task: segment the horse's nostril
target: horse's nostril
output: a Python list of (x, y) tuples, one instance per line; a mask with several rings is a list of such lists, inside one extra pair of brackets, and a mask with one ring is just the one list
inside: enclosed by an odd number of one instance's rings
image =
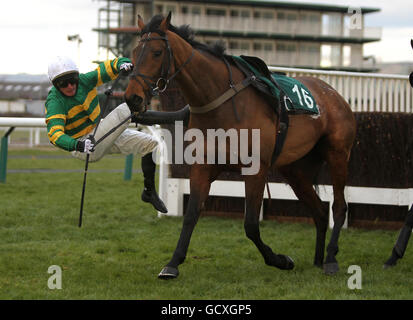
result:
[(133, 94), (132, 96), (128, 97), (125, 94), (125, 101), (131, 110), (136, 112), (139, 111), (139, 108), (143, 101), (143, 98), (137, 95)]
[(142, 97), (135, 95), (133, 97), (133, 104), (137, 107), (138, 107), (142, 104), (143, 100)]

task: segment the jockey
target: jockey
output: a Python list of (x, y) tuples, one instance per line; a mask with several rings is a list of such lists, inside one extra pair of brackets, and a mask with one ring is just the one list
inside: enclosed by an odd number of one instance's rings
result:
[(54, 145), (64, 150), (71, 152), (73, 156), (84, 161), (88, 152), (90, 161), (99, 161), (105, 154), (112, 153), (133, 154), (142, 156), (141, 164), (144, 177), (144, 189), (140, 198), (145, 202), (150, 202), (159, 212), (166, 213), (167, 209), (157, 193), (155, 186), (155, 172), (156, 166), (153, 160), (152, 153), (159, 143), (149, 134), (128, 128), (130, 121), (121, 126), (94, 148), (94, 142), (132, 114), (125, 103), (121, 104), (108, 114), (100, 123), (92, 140), (92, 135), (102, 112), (99, 104), (97, 87), (118, 77), (120, 72), (128, 73), (133, 69), (133, 65), (129, 59), (121, 57), (103, 62), (93, 71), (81, 74), (72, 59), (59, 56), (49, 63), (48, 70), (48, 76), (53, 85), (48, 94), (45, 105), (46, 109), (46, 121), (49, 140)]

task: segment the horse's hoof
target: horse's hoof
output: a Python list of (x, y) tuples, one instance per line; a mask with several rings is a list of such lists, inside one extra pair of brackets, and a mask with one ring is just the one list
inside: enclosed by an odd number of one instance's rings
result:
[(177, 278), (179, 274), (179, 272), (177, 268), (166, 266), (161, 271), (158, 276), (159, 279), (162, 279), (167, 280)]
[(384, 270), (391, 268), (395, 266), (395, 264), (384, 264), (383, 267)]
[(332, 262), (334, 263), (325, 263), (323, 266), (324, 273), (327, 275), (332, 275), (336, 274), (339, 270), (339, 267), (337, 262)]
[(286, 255), (276, 255), (283, 261), (279, 264), (278, 268), (284, 270), (291, 270), (293, 269), (295, 265), (293, 259), (290, 257)]
[(388, 269), (396, 266), (397, 262), (397, 261), (388, 261), (384, 263), (383, 268), (384, 269)]
[(397, 262), (397, 258), (392, 256), (393, 257), (391, 257), (384, 263), (383, 268), (384, 269), (388, 269), (392, 267), (396, 266)]

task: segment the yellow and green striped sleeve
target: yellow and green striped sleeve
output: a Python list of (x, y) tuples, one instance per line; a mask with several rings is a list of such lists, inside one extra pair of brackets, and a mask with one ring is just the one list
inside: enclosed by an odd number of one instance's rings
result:
[(122, 57), (118, 58), (111, 60), (107, 60), (99, 64), (97, 68), (94, 71), (84, 74), (93, 82), (94, 86), (99, 86), (103, 84), (111, 81), (117, 78), (119, 71), (120, 66), (124, 63), (131, 63), (130, 59)]
[(49, 140), (52, 144), (60, 148), (68, 151), (72, 151), (76, 149), (77, 140), (71, 137), (65, 133), (65, 128), (66, 116), (61, 112), (51, 111), (55, 108), (46, 106), (46, 116), (47, 132)]

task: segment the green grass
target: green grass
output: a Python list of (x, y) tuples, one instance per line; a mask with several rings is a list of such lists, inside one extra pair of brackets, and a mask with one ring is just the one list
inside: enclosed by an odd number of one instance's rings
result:
[[(9, 169), (78, 169), (80, 172), (38, 173), (9, 173), (6, 184), (0, 184), (0, 299), (413, 299), (413, 246), (408, 247), (406, 255), (394, 269), (383, 270), (382, 265), (390, 253), (397, 236), (395, 231), (370, 231), (349, 228), (341, 232), (339, 257), (340, 271), (334, 276), (327, 276), (312, 265), (316, 230), (312, 225), (282, 223), (264, 220), (261, 224), (262, 239), (276, 252), (291, 255), (297, 266), (291, 271), (282, 271), (265, 265), (259, 252), (244, 234), (243, 221), (202, 216), (193, 234), (186, 261), (179, 268), (181, 274), (177, 279), (169, 281), (157, 280), (157, 274), (171, 257), (179, 236), (182, 218), (158, 217), (151, 206), (140, 201), (139, 196), (143, 186), (141, 173), (134, 174), (132, 181), (123, 181), (123, 172), (88, 173), (83, 228), (77, 228), (84, 163), (66, 156), (68, 153), (52, 150), (9, 150)], [(362, 290), (349, 290), (346, 284), (350, 275), (346, 272), (350, 265), (359, 265), (362, 270)], [(124, 157), (111, 156), (90, 165), (90, 169), (124, 169)], [(62, 290), (48, 289), (48, 267), (55, 264), (62, 268)], [(139, 162), (135, 160), (134, 169), (140, 169)], [(45, 154), (54, 158), (44, 158)]]

